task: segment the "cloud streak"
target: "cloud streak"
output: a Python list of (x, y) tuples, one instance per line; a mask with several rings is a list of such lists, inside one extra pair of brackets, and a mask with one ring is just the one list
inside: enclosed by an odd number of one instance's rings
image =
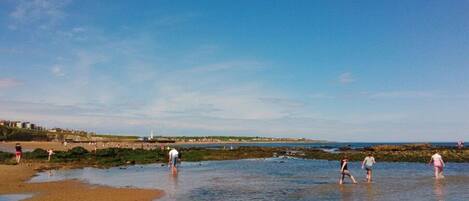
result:
[(59, 65), (55, 65), (51, 68), (51, 72), (54, 76), (58, 77), (62, 77), (66, 75), (65, 74), (63, 71), (63, 66)]
[(383, 92), (379, 92), (367, 94), (369, 96), (368, 97), (376, 99), (385, 98), (432, 98), (437, 97), (437, 94), (435, 92), (427, 91), (387, 91)]
[(32, 1), (24, 0), (19, 0), (14, 10), (8, 14), (11, 20), (12, 20), (9, 26), (10, 29), (16, 29), (22, 26), (28, 26), (29, 29), (31, 25), (37, 25), (38, 28), (44, 29), (54, 25), (63, 19), (66, 15), (62, 9), (72, 1), (68, 0), (63, 1), (53, 0), (30, 0)]
[(355, 82), (356, 80), (352, 74), (348, 72), (344, 73), (343, 73), (339, 75), (338, 79), (339, 83), (343, 84), (347, 84)]

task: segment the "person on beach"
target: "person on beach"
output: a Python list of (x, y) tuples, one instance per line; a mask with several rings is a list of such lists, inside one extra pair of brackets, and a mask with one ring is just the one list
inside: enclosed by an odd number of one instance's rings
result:
[(357, 184), (357, 182), (354, 177), (353, 177), (348, 169), (348, 159), (349, 158), (345, 157), (341, 160), (340, 165), (340, 173), (341, 175), (339, 180), (339, 184), (343, 184), (343, 183), (345, 176), (347, 176), (351, 179), (354, 184)]
[(49, 149), (48, 151), (47, 149), (48, 157), (48, 161), (52, 160), (51, 159), (51, 157), (54, 153), (53, 149)]
[(177, 174), (177, 166), (179, 155), (178, 151), (174, 148), (172, 148), (169, 153), (169, 165), (171, 169), (173, 175)]
[(438, 152), (433, 155), (432, 156), (430, 162), (429, 162), (430, 164), (433, 163), (434, 169), (435, 178), (438, 179), (444, 178), (443, 173), (443, 169), (445, 166), (445, 164), (443, 160), (441, 155)]
[(366, 179), (368, 183), (370, 183), (372, 179), (372, 166), (376, 163), (375, 159), (371, 153), (369, 153), (367, 157), (366, 156), (362, 163), (362, 169), (365, 169), (366, 171)]
[(15, 147), (16, 153), (16, 163), (19, 164), (22, 156), (22, 148), (20, 144), (21, 143), (16, 143)]

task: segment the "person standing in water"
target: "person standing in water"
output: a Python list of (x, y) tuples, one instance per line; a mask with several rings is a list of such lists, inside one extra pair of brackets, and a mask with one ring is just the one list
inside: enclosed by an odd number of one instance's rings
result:
[(368, 183), (370, 183), (372, 179), (372, 166), (376, 163), (375, 159), (371, 153), (369, 153), (367, 157), (366, 156), (362, 163), (362, 169), (365, 169), (366, 171), (366, 179)]
[(441, 155), (438, 152), (433, 155), (432, 155), (431, 159), (429, 163), (431, 164), (433, 162), (435, 178), (438, 179), (444, 178), (443, 173), (443, 169), (445, 166), (445, 164), (443, 160)]
[(345, 176), (347, 176), (351, 179), (354, 184), (358, 184), (357, 183), (354, 177), (353, 177), (348, 169), (348, 159), (349, 158), (345, 157), (341, 160), (340, 165), (340, 171), (341, 175), (339, 180), (339, 184), (343, 184), (343, 183)]
[(16, 153), (16, 160), (17, 164), (19, 164), (22, 156), (22, 148), (20, 144), (21, 143), (16, 143), (15, 147)]
[(172, 148), (169, 153), (169, 165), (171, 169), (173, 175), (177, 174), (177, 166), (179, 155), (178, 151), (174, 148)]

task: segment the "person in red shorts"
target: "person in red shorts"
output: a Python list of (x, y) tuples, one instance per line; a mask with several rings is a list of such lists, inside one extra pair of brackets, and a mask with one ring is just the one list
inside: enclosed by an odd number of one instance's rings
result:
[(22, 148), (20, 144), (21, 143), (16, 143), (15, 147), (16, 153), (16, 160), (17, 164), (19, 164), (21, 159), (22, 153)]

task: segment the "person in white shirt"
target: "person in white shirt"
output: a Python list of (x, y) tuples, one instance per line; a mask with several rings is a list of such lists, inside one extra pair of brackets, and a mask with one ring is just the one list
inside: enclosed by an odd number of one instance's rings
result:
[(177, 165), (179, 156), (179, 152), (174, 148), (172, 148), (169, 153), (169, 165), (171, 169), (173, 174), (177, 174)]
[(445, 167), (445, 164), (443, 160), (441, 155), (438, 152), (433, 155), (432, 156), (430, 162), (429, 162), (430, 164), (433, 163), (434, 169), (435, 178), (437, 179), (444, 178), (443, 173), (443, 167)]
[(367, 157), (366, 156), (362, 163), (362, 169), (365, 169), (366, 171), (366, 181), (370, 183), (372, 179), (372, 166), (376, 163), (375, 159), (371, 153), (369, 153)]
[(48, 161), (52, 160), (51, 159), (51, 157), (54, 153), (53, 149), (49, 149), (48, 151), (47, 149), (48, 157)]

